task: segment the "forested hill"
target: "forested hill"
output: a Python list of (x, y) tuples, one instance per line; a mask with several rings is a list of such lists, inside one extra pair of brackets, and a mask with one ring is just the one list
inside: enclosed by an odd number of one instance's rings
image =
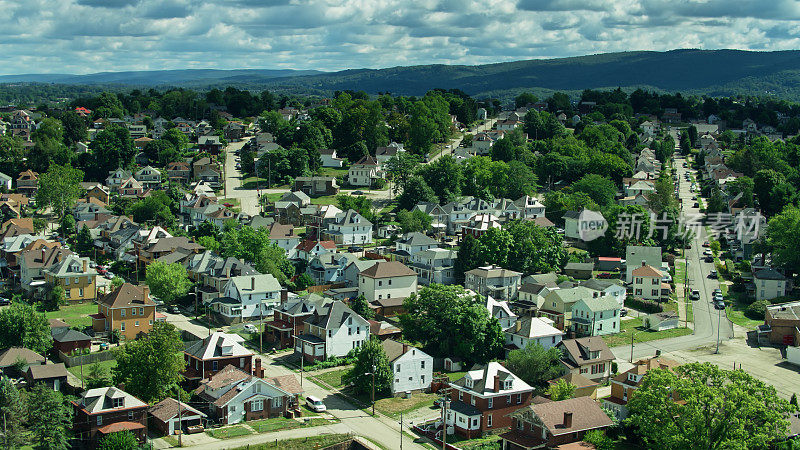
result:
[(589, 88), (646, 88), (661, 91), (677, 91), (687, 94), (776, 96), (783, 99), (800, 101), (800, 51), (758, 52), (731, 50), (687, 50), (661, 52), (639, 51), (542, 60), (530, 60), (482, 65), (427, 65), (372, 69), (355, 69), (336, 72), (328, 72), (256, 69), (230, 70), (199, 69), (127, 72), (108, 72), (84, 75), (32, 75), (0, 76), (0, 83), (28, 82), (80, 86), (91, 89), (101, 86), (130, 87), (184, 87), (198, 89), (232, 86), (242, 89), (259, 90), (267, 89), (285, 93), (330, 95), (337, 90), (362, 90), (369, 93), (388, 92), (407, 95), (420, 95), (434, 88), (459, 89), (475, 97), (491, 97), (508, 99), (523, 91), (530, 91), (544, 95), (557, 91), (574, 92)]

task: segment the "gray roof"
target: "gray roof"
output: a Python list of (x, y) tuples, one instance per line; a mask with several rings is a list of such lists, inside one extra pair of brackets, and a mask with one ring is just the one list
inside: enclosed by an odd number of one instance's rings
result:
[(639, 262), (645, 261), (650, 265), (660, 268), (661, 267), (662, 253), (661, 247), (639, 246), (627, 246), (626, 251), (626, 264), (630, 267), (634, 267), (640, 265)]
[(570, 262), (565, 265), (565, 270), (593, 270), (595, 264), (591, 263), (586, 263)]
[(51, 329), (51, 333), (54, 341), (59, 342), (69, 342), (86, 341), (90, 341), (91, 337), (82, 332), (74, 330), (70, 328), (59, 327)]
[[(251, 275), (232, 277), (230, 281), (240, 294), (246, 293), (251, 294), (255, 292), (257, 293), (266, 292), (276, 292), (281, 290), (281, 285), (273, 275), (269, 274), (259, 274), (257, 275)], [(254, 288), (251, 288), (253, 285), (254, 280)]]
[(367, 220), (357, 212), (351, 209), (350, 209), (345, 212), (336, 215), (335, 223), (339, 225), (351, 224), (366, 225), (372, 225), (372, 223)]
[(245, 339), (238, 335), (216, 332), (211, 335), (201, 340), (196, 341), (189, 345), (183, 352), (202, 360), (221, 357), (240, 357), (253, 355), (253, 353), (242, 345)]
[[(68, 276), (82, 274), (87, 274), (92, 275), (97, 273), (95, 269), (88, 267), (88, 258), (81, 258), (74, 254), (68, 254), (59, 262), (53, 265), (46, 271), (54, 276)], [(83, 266), (84, 262), (86, 262), (86, 271), (84, 271)]]
[(604, 295), (599, 297), (594, 298), (586, 298), (582, 299), (589, 309), (594, 312), (615, 310), (619, 310), (621, 307), (616, 299), (608, 295)]
[(40, 380), (56, 378), (67, 378), (67, 371), (64, 363), (57, 363), (55, 364), (49, 364), (33, 365), (29, 367), (28, 371), (29, 375), (32, 380)]
[(786, 277), (775, 270), (770, 268), (771, 269), (761, 269), (754, 273), (754, 278), (758, 279), (769, 280), (781, 280), (781, 281), (786, 279)]
[(340, 301), (337, 300), (323, 306), (317, 308), (311, 316), (305, 320), (306, 323), (326, 329), (338, 329), (351, 317), (356, 321), (360, 321), (363, 325), (368, 327), (368, 322)]
[[(115, 387), (105, 387), (87, 390), (81, 395), (80, 405), (91, 414), (99, 413), (117, 409), (124, 409), (138, 407), (145, 407), (148, 405), (135, 397)], [(121, 407), (114, 408), (111, 400), (123, 398), (123, 403)]]
[(437, 241), (422, 233), (418, 232), (413, 232), (408, 234), (403, 238), (398, 240), (398, 242), (408, 245), (414, 246), (425, 245), (438, 245)]

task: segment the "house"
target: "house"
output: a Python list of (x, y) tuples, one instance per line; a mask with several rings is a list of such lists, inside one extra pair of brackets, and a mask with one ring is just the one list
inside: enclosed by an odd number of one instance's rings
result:
[(285, 225), (278, 223), (273, 223), (269, 228), (269, 237), (270, 241), (279, 247), (284, 250), (284, 251), (290, 259), (295, 255), (293, 255), (294, 249), (299, 245), (301, 238), (294, 232), (294, 226), (290, 224)]
[(33, 365), (29, 366), (25, 374), (25, 378), (28, 383), (28, 386), (32, 386), (37, 383), (43, 383), (55, 391), (60, 391), (62, 386), (66, 386), (67, 382), (67, 371), (64, 363), (56, 363), (52, 364), (47, 364)]
[(53, 245), (54, 246), (42, 246), (38, 248), (26, 250), (21, 253), (19, 259), (20, 270), (19, 273), (19, 280), (22, 286), (26, 291), (31, 292), (44, 288), (46, 284), (44, 277), (44, 271), (62, 260), (68, 255), (73, 253), (68, 249)]
[(148, 333), (152, 330), (156, 312), (156, 303), (150, 298), (149, 287), (145, 285), (137, 286), (125, 282), (113, 291), (99, 298), (98, 305), (98, 313), (90, 315), (92, 319), (92, 327), (95, 332), (110, 332), (115, 330), (119, 332), (122, 339), (131, 340), (143, 333)]
[(95, 444), (104, 437), (112, 433), (126, 430), (132, 432), (140, 444), (146, 441), (148, 428), (147, 415), (148, 404), (114, 386), (85, 390), (77, 400), (71, 400), (75, 411), (73, 418), (73, 431), (76, 437), (86, 442), (91, 442)]
[(311, 293), (308, 297), (291, 299), (280, 304), (274, 311), (273, 319), (265, 323), (264, 335), (267, 342), (274, 343), (278, 349), (286, 348), (292, 346), (294, 340), (294, 336), (302, 334), (305, 327), (305, 320), (312, 315), (315, 309), (333, 301), (333, 300)]
[(11, 190), (13, 178), (10, 176), (3, 173), (0, 173), (0, 187), (4, 187), (5, 191), (9, 191)]
[(142, 184), (145, 189), (154, 188), (158, 187), (161, 183), (161, 172), (157, 169), (149, 165), (142, 168), (135, 172), (134, 176), (135, 180)]
[(184, 183), (188, 183), (191, 178), (191, 168), (188, 163), (182, 161), (177, 162), (171, 162), (167, 164), (166, 169), (167, 175), (170, 182)]
[(626, 418), (628, 414), (627, 404), (635, 390), (641, 386), (643, 377), (652, 369), (673, 370), (680, 365), (677, 362), (660, 356), (658, 350), (656, 356), (636, 361), (632, 368), (615, 376), (611, 381), (611, 395), (601, 401), (603, 406), (612, 411), (618, 420), (622, 420)]
[(471, 236), (477, 239), (491, 229), (498, 229), (502, 228), (499, 218), (492, 214), (477, 214), (470, 217), (468, 221), (464, 224), (462, 226), (460, 230), (462, 239), (467, 236)]
[(322, 167), (340, 168), (343, 166), (344, 158), (338, 158), (337, 155), (336, 150), (332, 149), (320, 149), (320, 159)]
[(37, 173), (29, 169), (20, 173), (16, 181), (16, 188), (18, 192), (25, 195), (29, 197), (34, 197), (38, 189), (38, 173)]
[(348, 264), (345, 268), (340, 281), (344, 283), (346, 287), (345, 289), (350, 289), (353, 297), (357, 296), (358, 291), (359, 275), (362, 272), (370, 268), (382, 260), (369, 260), (355, 259)]
[(329, 223), (327, 228), (324, 233), (326, 238), (333, 241), (338, 245), (360, 245), (371, 244), (373, 241), (372, 234), (374, 225), (357, 212), (352, 209), (336, 215), (335, 219)]
[(465, 272), (465, 287), (481, 295), (486, 296), (490, 295), (494, 298), (501, 300), (513, 300), (516, 296), (521, 283), (521, 273), (499, 267), (495, 265), (481, 267)]
[(633, 282), (633, 278), (632, 271), (641, 266), (643, 261), (647, 265), (660, 269), (662, 266), (662, 256), (660, 247), (638, 246), (629, 246), (626, 247), (626, 276), (625, 281), (627, 285)]
[(484, 366), (476, 365), (461, 378), (450, 383), (450, 403), (445, 421), (448, 426), (453, 426), (456, 433), (469, 439), (481, 436), (485, 432), (505, 428), (511, 425), (510, 413), (529, 405), (532, 399), (533, 388), (497, 362), (490, 362)]
[(165, 435), (171, 435), (176, 434), (179, 430), (184, 433), (186, 432), (188, 427), (200, 425), (207, 415), (185, 403), (179, 401), (170, 397), (168, 397), (149, 408), (150, 420), (150, 425)]
[(616, 282), (609, 280), (592, 278), (588, 280), (582, 281), (579, 285), (587, 288), (599, 293), (599, 295), (606, 295), (611, 296), (616, 299), (620, 306), (624, 306), (624, 301), (626, 297), (626, 291), (625, 287)]
[(312, 197), (336, 195), (339, 191), (339, 187), (334, 177), (315, 176), (313, 177), (296, 177), (291, 191), (301, 191)]
[(643, 261), (641, 266), (631, 271), (633, 279), (633, 296), (649, 300), (657, 300), (661, 298), (661, 288), (663, 275), (661, 271), (647, 264)]
[(439, 243), (435, 240), (424, 234), (419, 232), (411, 232), (396, 241), (394, 251), (392, 252), (392, 256), (399, 261), (404, 263), (408, 261), (410, 257), (421, 251), (439, 247)]
[(144, 192), (144, 186), (132, 176), (123, 180), (118, 187), (117, 191), (121, 197), (129, 197), (127, 198), (143, 196)]
[(317, 285), (334, 284), (340, 283), (345, 280), (345, 272), (347, 267), (354, 262), (358, 261), (359, 257), (352, 253), (329, 253), (313, 258), (309, 263), (305, 271)]
[[(25, 373), (30, 366), (35, 365), (42, 365), (47, 363), (46, 359), (41, 355), (33, 351), (23, 347), (11, 347), (4, 350), (0, 351), (0, 370), (5, 376), (16, 377)], [(21, 367), (22, 373), (16, 373), (17, 365), (19, 361), (25, 364)]]
[(396, 396), (409, 392), (425, 391), (429, 388), (433, 377), (433, 357), (412, 346), (386, 338), (381, 344), (385, 353), (393, 374), (391, 389), (392, 395)]
[(392, 158), (395, 157), (399, 157), (399, 154), (405, 152), (403, 145), (395, 142), (392, 142), (389, 146), (376, 148), (375, 157), (379, 165), (382, 166)]
[(755, 296), (756, 300), (771, 300), (777, 297), (782, 297), (786, 295), (787, 279), (785, 276), (773, 269), (769, 268), (755, 271), (753, 275), (755, 287)]
[(112, 192), (116, 192), (119, 188), (122, 182), (132, 177), (131, 172), (120, 168), (109, 172), (108, 176), (105, 180), (105, 185), (109, 187)]
[(223, 145), (221, 141), (219, 136), (213, 135), (198, 136), (198, 149), (202, 152), (208, 152), (212, 154), (217, 154), (221, 152)]
[(800, 327), (800, 301), (795, 301), (780, 304), (770, 305), (766, 306), (765, 319), (765, 323), (761, 327), (767, 334), (769, 342), (773, 344), (796, 346), (800, 345), (800, 335), (797, 331)]
[(185, 253), (199, 253), (205, 248), (191, 241), (188, 237), (182, 236), (177, 236), (173, 237), (164, 231), (165, 235), (162, 237), (156, 237), (146, 240), (142, 244), (137, 246), (137, 252), (140, 263), (146, 266), (151, 262), (167, 254), (170, 254), (180, 249)]
[(58, 352), (68, 355), (78, 352), (87, 351), (91, 346), (91, 337), (82, 332), (69, 328), (69, 326), (63, 326), (59, 327), (51, 327), (51, 335), (53, 339), (53, 348)]
[(561, 380), (567, 383), (575, 386), (573, 397), (589, 397), (596, 400), (597, 394), (597, 390), (600, 385), (596, 382), (589, 379), (579, 374), (571, 373), (571, 372), (553, 380), (549, 380), (548, 383), (551, 387), (556, 384)]
[(397, 261), (380, 261), (359, 274), (358, 280), (358, 294), (364, 296), (369, 303), (384, 299), (404, 299), (417, 291), (417, 273), (405, 265)]
[(518, 319), (511, 327), (504, 330), (507, 351), (518, 349), (522, 349), (533, 343), (537, 343), (546, 349), (557, 346), (562, 340), (565, 333), (557, 328), (553, 327), (553, 321), (543, 317), (533, 317), (527, 316)]
[(233, 366), (247, 373), (252, 373), (254, 368), (253, 363), (253, 352), (243, 346), (244, 338), (238, 335), (219, 332), (215, 332), (207, 337), (190, 343), (183, 352), (186, 365), (183, 374), (187, 380), (200, 380), (210, 377), (229, 365)]
[(226, 425), (234, 424), (244, 421), (283, 417), (290, 411), (298, 407), (298, 400), (297, 395), (272, 385), (265, 380), (247, 373), (233, 366), (229, 365), (210, 377), (201, 381), (199, 387), (193, 392), (208, 404), (209, 415), (214, 418), (216, 422)]
[(666, 312), (653, 313), (646, 316), (643, 320), (644, 326), (653, 331), (660, 331), (677, 328), (680, 323), (677, 313), (670, 311), (664, 311)]
[(363, 157), (357, 162), (351, 165), (348, 171), (348, 183), (353, 186), (361, 186), (372, 187), (374, 180), (384, 178), (384, 173), (381, 169), (377, 161), (371, 156), (368, 155)]
[(369, 337), (369, 322), (357, 314), (339, 300), (316, 307), (304, 322), (303, 333), (296, 336), (294, 344), (295, 353), (299, 353), (305, 360), (310, 362), (329, 358), (335, 356), (339, 357), (344, 356), (352, 350), (360, 347)]
[(597, 402), (588, 397), (583, 396), (559, 401), (534, 404), (514, 412), (511, 416), (512, 421), (511, 430), (501, 435), (502, 449), (525, 450), (544, 448), (567, 448), (565, 445), (582, 441), (587, 432), (594, 430), (601, 430), (614, 426), (613, 422), (605, 413)]
[(491, 317), (497, 319), (502, 329), (505, 330), (509, 328), (518, 320), (518, 316), (512, 312), (508, 301), (499, 301), (487, 295), (485, 306)]
[(190, 279), (200, 285), (199, 289), (200, 299), (205, 305), (213, 299), (221, 296), (225, 286), (231, 277), (257, 275), (258, 273), (252, 266), (234, 257), (223, 258), (210, 251), (206, 251), (202, 253), (194, 254), (189, 256), (186, 262), (186, 268)]
[(336, 251), (336, 245), (333, 241), (327, 240), (321, 240), (305, 239), (296, 246), (294, 250), (294, 258), (300, 260), (310, 261), (316, 257)]
[(418, 282), (423, 285), (427, 285), (432, 283), (447, 284), (453, 284), (456, 280), (454, 268), (454, 264), (458, 253), (455, 249), (432, 248), (420, 251), (411, 256), (408, 261), (409, 267), (417, 273), (418, 277)]
[(603, 295), (599, 295), (595, 297), (583, 298), (574, 303), (572, 307), (571, 322), (573, 330), (577, 336), (598, 336), (610, 334), (614, 334), (620, 332), (620, 313), (621, 307), (614, 297)]
[(564, 270), (564, 274), (571, 277), (578, 279), (590, 279), (592, 276), (594, 268), (594, 264), (590, 262), (588, 263), (569, 262), (565, 265)]
[(97, 271), (93, 268), (89, 267), (89, 258), (81, 258), (74, 254), (70, 254), (65, 256), (58, 262), (43, 271), (45, 282), (52, 287), (59, 286), (64, 290), (65, 296), (65, 300), (71, 303), (89, 301), (94, 301), (97, 295), (96, 284)]
[(273, 314), (273, 309), (280, 303), (281, 286), (275, 277), (270, 274), (259, 274), (255, 275), (232, 277), (226, 284), (223, 290), (223, 296), (211, 301), (211, 305), (218, 318), (229, 324), (259, 319)]
[(585, 337), (581, 338), (564, 340), (556, 346), (562, 351), (561, 362), (567, 372), (579, 374), (592, 380), (605, 380), (611, 375), (611, 363), (615, 358), (612, 352), (600, 337)]
[(562, 218), (564, 221), (564, 236), (568, 238), (575, 239), (580, 239), (580, 233), (579, 218), (582, 211), (568, 211), (563, 214)]

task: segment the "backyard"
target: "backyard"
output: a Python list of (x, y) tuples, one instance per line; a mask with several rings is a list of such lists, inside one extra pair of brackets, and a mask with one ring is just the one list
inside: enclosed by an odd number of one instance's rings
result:
[(50, 311), (46, 312), (47, 319), (61, 319), (72, 327), (84, 328), (92, 325), (92, 319), (88, 315), (98, 313), (98, 308), (96, 304), (92, 303), (80, 303), (63, 306), (57, 311)]
[[(76, 378), (81, 379), (81, 370), (82, 370), (84, 379), (86, 378), (94, 364), (90, 363), (91, 364), (85, 364), (82, 366), (75, 366), (68, 368), (68, 371), (73, 374)], [(97, 363), (101, 368), (105, 369), (105, 372), (110, 378), (111, 374), (111, 370), (116, 367), (117, 363), (115, 359), (110, 359), (112, 360), (102, 361)]]
[(646, 342), (656, 340), (677, 337), (692, 334), (692, 329), (688, 328), (677, 328), (660, 331), (650, 331), (643, 328), (641, 318), (635, 318), (627, 320), (621, 320), (620, 333), (602, 336), (603, 339), (609, 347), (628, 345), (631, 343), (631, 334), (633, 334), (634, 343)]
[(728, 285), (724, 283), (720, 283), (720, 288), (727, 304), (726, 313), (729, 319), (734, 323), (748, 329), (752, 329), (764, 323), (763, 319), (756, 320), (752, 319), (745, 314), (748, 307), (754, 299), (752, 297), (748, 297), (747, 293), (739, 293), (730, 291)]
[[(265, 433), (291, 429), (324, 425), (337, 422), (338, 421), (332, 421), (319, 417), (303, 417), (300, 421), (293, 419), (280, 417), (280, 418), (267, 419), (249, 422), (246, 423), (259, 433)], [(305, 422), (306, 419), (310, 419), (308, 423)]]

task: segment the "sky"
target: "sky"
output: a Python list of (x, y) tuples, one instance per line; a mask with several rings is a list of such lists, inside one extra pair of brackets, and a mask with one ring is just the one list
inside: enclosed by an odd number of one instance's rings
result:
[(253, 68), (312, 69), (330, 71), (352, 68), (376, 68), (423, 64), (476, 64), (636, 50), (666, 50), (678, 48), (776, 50), (800, 49), (800, 2), (794, 0), (325, 0), (73, 0), (0, 0), (0, 74), (46, 73), (90, 73), (104, 71), (204, 68), (230, 69)]

